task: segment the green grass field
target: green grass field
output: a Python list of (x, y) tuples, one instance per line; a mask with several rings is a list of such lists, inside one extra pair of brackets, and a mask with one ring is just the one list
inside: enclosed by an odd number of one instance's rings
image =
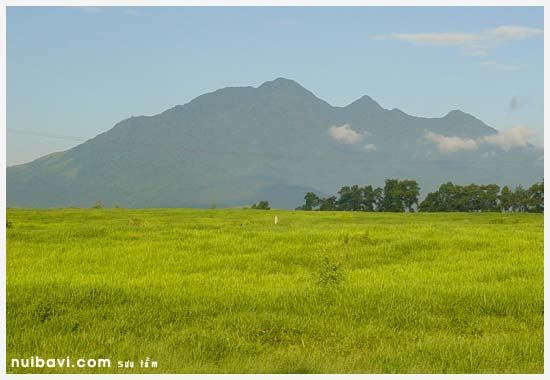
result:
[[(6, 214), (11, 226), (7, 231), (7, 368), (9, 373), (71, 372), (80, 373), (543, 373), (543, 215), (519, 214), (406, 214), (232, 210), (23, 210), (9, 209)], [(110, 358), (112, 368), (10, 368), (12, 358)], [(140, 369), (138, 361), (147, 357), (159, 363), (157, 368)], [(118, 360), (136, 360), (136, 369), (116, 369)], [(279, 225), (273, 223), (274, 214), (279, 216)]]

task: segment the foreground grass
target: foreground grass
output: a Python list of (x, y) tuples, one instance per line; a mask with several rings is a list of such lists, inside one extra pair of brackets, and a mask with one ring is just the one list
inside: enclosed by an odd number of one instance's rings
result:
[[(218, 373), (543, 373), (543, 215), (334, 213), (242, 210), (8, 210), (7, 217), (12, 225), (7, 231), (7, 372)], [(96, 369), (36, 369), (10, 368), (11, 358), (111, 358), (112, 368)], [(159, 362), (157, 369), (141, 369), (136, 362), (147, 357)], [(137, 368), (117, 369), (117, 360), (134, 360)], [(279, 225), (273, 225), (274, 214), (279, 216)]]

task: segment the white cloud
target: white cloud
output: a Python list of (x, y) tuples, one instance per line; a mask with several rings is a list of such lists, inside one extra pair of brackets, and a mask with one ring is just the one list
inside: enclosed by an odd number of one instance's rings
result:
[(386, 39), (386, 36), (384, 35), (371, 35), (367, 38), (369, 38), (369, 40), (376, 41), (381, 41)]
[(481, 137), (477, 139), (469, 139), (456, 136), (445, 136), (426, 130), (424, 132), (424, 137), (435, 144), (438, 148), (440, 152), (447, 153), (452, 153), (460, 151), (467, 151), (476, 150), (483, 146), (489, 146), (493, 148), (499, 148), (506, 151), (520, 147), (525, 147), (530, 144), (529, 139), (537, 134), (533, 130), (525, 126), (517, 126), (499, 132), (495, 134)]
[(507, 151), (513, 148), (520, 147), (526, 147), (529, 143), (529, 138), (535, 135), (535, 132), (531, 129), (525, 126), (516, 126), (502, 131), (497, 134), (485, 136), (483, 137), (483, 141), (488, 144), (502, 149)]
[(446, 153), (451, 153), (464, 150), (474, 150), (478, 148), (478, 145), (476, 141), (472, 139), (465, 139), (457, 136), (449, 137), (437, 134), (427, 130), (423, 133), (425, 133), (425, 138), (434, 143), (435, 143), (440, 151)]
[(372, 144), (366, 144), (364, 147), (365, 151), (369, 152), (376, 151), (377, 148), (376, 145)]
[(492, 29), (475, 33), (447, 32), (443, 33), (394, 33), (386, 37), (388, 37), (415, 45), (428, 46), (455, 46), (461, 48), (463, 52), (469, 55), (486, 55), (490, 49), (508, 42), (526, 39), (535, 36), (544, 34), (542, 29), (517, 26), (500, 26)]
[(540, 29), (524, 27), (516, 26), (501, 26), (494, 29), (485, 32), (486, 36), (491, 36), (495, 39), (504, 41), (513, 40), (518, 40), (528, 38), (532, 36), (537, 35), (543, 34), (543, 31)]
[(363, 133), (353, 130), (349, 124), (345, 124), (340, 126), (331, 126), (328, 132), (331, 137), (335, 140), (342, 143), (346, 144), (350, 144), (352, 145), (360, 143), (364, 139), (365, 133)]
[(454, 33), (420, 33), (416, 34), (396, 33), (390, 34), (394, 39), (401, 40), (416, 45), (441, 46), (456, 46), (472, 44), (476, 43), (475, 35), (463, 33)]
[(485, 61), (480, 63), (481, 66), (487, 68), (496, 70), (509, 71), (513, 71), (519, 69), (519, 66), (515, 65), (499, 63), (494, 61)]

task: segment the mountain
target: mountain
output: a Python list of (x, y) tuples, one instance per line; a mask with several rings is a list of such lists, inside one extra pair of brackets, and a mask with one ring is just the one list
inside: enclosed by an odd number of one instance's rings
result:
[(107, 206), (134, 207), (208, 207), (214, 203), (219, 207), (246, 205), (266, 198), (277, 208), (293, 208), (299, 205), (306, 190), (330, 195), (346, 184), (365, 184), (382, 185), (385, 178), (418, 179), (424, 195), (446, 181), (527, 185), (543, 177), (543, 150), (525, 142), (521, 134), (508, 135), (501, 133), (469, 114), (455, 110), (440, 118), (426, 118), (411, 116), (397, 109), (388, 110), (366, 95), (345, 107), (332, 106), (292, 80), (279, 78), (256, 87), (230, 87), (199, 96), (185, 105), (179, 105), (153, 116), (131, 117), (116, 124), (113, 128), (69, 150), (48, 155), (26, 164), (9, 167), (7, 171), (7, 204), (22, 207), (90, 206), (99, 199)]

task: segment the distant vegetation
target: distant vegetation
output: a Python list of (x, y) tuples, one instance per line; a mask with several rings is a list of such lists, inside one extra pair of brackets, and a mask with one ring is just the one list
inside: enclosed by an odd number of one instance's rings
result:
[(251, 206), (251, 210), (252, 209), (269, 210), (270, 209), (269, 202), (264, 200), (257, 203), (258, 204), (254, 204)]
[(529, 212), (542, 213), (544, 210), (544, 181), (534, 184), (528, 189), (519, 186), (513, 191), (507, 185), (500, 189), (498, 185), (493, 184), (487, 185), (477, 185), (473, 184), (465, 186), (455, 185), (451, 182), (441, 185), (439, 190), (428, 194), (425, 200), (420, 203), (419, 211), (434, 212), (446, 212), (450, 211), (469, 212)]
[(349, 186), (343, 186), (338, 192), (339, 197), (333, 196), (321, 198), (311, 191), (304, 196), (305, 203), (296, 210), (317, 211), (370, 211), (393, 212), (413, 212), (417, 210), (421, 212), (529, 212), (542, 213), (544, 209), (544, 181), (533, 184), (528, 190), (518, 185), (513, 191), (507, 185), (502, 188), (495, 184), (481, 185), (471, 184), (466, 186), (456, 185), (451, 182), (441, 185), (437, 191), (429, 193), (420, 204), (418, 199), (420, 188), (416, 180), (409, 180), (387, 179), (383, 188), (374, 188), (370, 185), (363, 187), (357, 185)]
[(100, 201), (96, 201), (92, 206), (92, 208), (97, 209), (102, 209), (104, 207), (102, 202)]

